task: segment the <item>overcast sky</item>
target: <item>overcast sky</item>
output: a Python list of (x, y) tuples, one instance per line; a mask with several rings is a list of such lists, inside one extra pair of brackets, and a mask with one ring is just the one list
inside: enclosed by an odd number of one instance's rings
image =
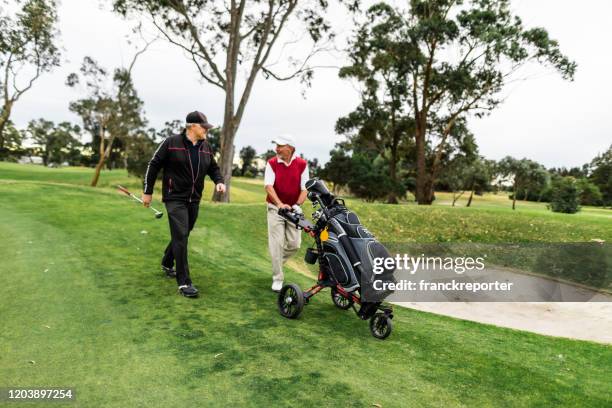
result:
[[(612, 2), (607, 0), (515, 0), (512, 7), (528, 27), (544, 26), (553, 38), (559, 40), (563, 52), (579, 64), (574, 82), (566, 82), (553, 72), (537, 68), (529, 71), (530, 80), (516, 83), (506, 89), (507, 100), (487, 118), (472, 119), (469, 124), (485, 157), (495, 159), (508, 155), (533, 159), (547, 166), (580, 166), (612, 144), (612, 133), (609, 121), (612, 116), (612, 55), (610, 51)], [(258, 78), (236, 139), (237, 150), (246, 145), (253, 145), (259, 153), (271, 147), (270, 141), (276, 134), (292, 133), (298, 142), (298, 149), (308, 157), (326, 161), (334, 144), (343, 138), (333, 133), (336, 119), (351, 111), (358, 104), (358, 94), (353, 84), (339, 79), (335, 68), (316, 71), (314, 80), (304, 99), (300, 92), (305, 88), (297, 82), (279, 82)], [(66, 76), (78, 70), (83, 57), (89, 55), (109, 69), (129, 63), (135, 50), (125, 39), (134, 23), (123, 20), (109, 11), (110, 6), (102, 6), (100, 0), (62, 0), (59, 10), (63, 64), (53, 72), (40, 78), (33, 88), (15, 105), (12, 118), (17, 127), (24, 127), (30, 119), (42, 117), (56, 121), (68, 120), (79, 123), (79, 118), (68, 111), (68, 103), (81, 95), (64, 85)], [(212, 123), (221, 125), (223, 116), (223, 95), (219, 90), (200, 81), (195, 67), (180, 51), (166, 42), (158, 41), (139, 59), (133, 73), (136, 88), (145, 103), (146, 115), (152, 127), (160, 128), (165, 121), (184, 118), (186, 113), (195, 109), (203, 111)], [(348, 20), (343, 13), (333, 12), (328, 17), (342, 35), (348, 32)], [(342, 66), (342, 54), (336, 54), (329, 63)]]

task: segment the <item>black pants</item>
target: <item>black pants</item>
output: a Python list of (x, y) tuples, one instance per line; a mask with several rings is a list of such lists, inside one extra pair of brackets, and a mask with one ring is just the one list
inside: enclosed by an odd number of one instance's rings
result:
[(162, 260), (162, 265), (171, 268), (176, 263), (176, 277), (178, 285), (190, 285), (192, 282), (190, 278), (188, 262), (188, 239), (190, 232), (193, 228), (197, 219), (199, 210), (199, 202), (192, 202), (170, 201), (165, 203), (168, 217), (171, 235), (171, 240), (165, 250), (164, 256)]

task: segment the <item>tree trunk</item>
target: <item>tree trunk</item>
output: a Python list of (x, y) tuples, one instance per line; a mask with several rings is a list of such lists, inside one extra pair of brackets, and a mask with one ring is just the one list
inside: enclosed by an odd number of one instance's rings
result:
[(452, 206), (455, 207), (455, 204), (458, 199), (466, 192), (464, 191), (463, 190), (460, 194), (456, 195), (455, 196), (455, 192), (453, 192), (453, 199)]
[(2, 112), (0, 116), (0, 149), (1, 151), (4, 147), (4, 130), (9, 119), (12, 107), (12, 103), (10, 102), (6, 102), (2, 108)]
[(235, 132), (232, 132), (231, 125), (226, 126), (225, 123), (221, 135), (221, 145), (220, 147), (221, 153), (219, 165), (226, 189), (225, 193), (220, 193), (214, 190), (212, 198), (212, 201), (228, 203), (230, 202), (230, 195), (232, 171), (234, 152), (234, 144)]
[(431, 205), (435, 199), (434, 182), (434, 178), (432, 174), (428, 174), (427, 177), (426, 191), (426, 195), (428, 202), (427, 204)]
[(95, 168), (95, 171), (94, 176), (91, 182), (91, 187), (96, 187), (99, 177), (101, 170), (104, 165), (105, 160), (103, 156), (101, 156), (99, 161)]
[(101, 170), (104, 166), (106, 159), (110, 156), (110, 152), (114, 141), (114, 136), (111, 136), (104, 150), (104, 142), (105, 140), (104, 135), (105, 131), (103, 126), (101, 126), (100, 137), (101, 137), (100, 144), (100, 156), (98, 164), (96, 166), (94, 176), (92, 179), (91, 184), (92, 187), (96, 187), (100, 174)]
[(397, 149), (393, 149), (391, 154), (390, 171), (390, 175), (392, 182), (393, 186), (393, 190), (390, 191), (387, 197), (387, 204), (398, 204), (398, 198), (396, 193), (395, 188), (397, 181)]
[(394, 191), (393, 191), (389, 193), (387, 199), (387, 204), (397, 204), (399, 203), (397, 195)]
[(427, 185), (428, 183), (428, 177), (425, 159), (425, 125), (419, 114), (417, 117), (417, 125), (415, 135), (417, 162), (416, 193), (416, 199), (418, 204), (430, 205), (432, 201), (430, 195), (429, 189)]
[(466, 206), (466, 207), (470, 207), (471, 205), (474, 193), (474, 190), (472, 189), (467, 203)]
[(513, 190), (513, 198), (512, 209), (515, 210), (516, 197), (517, 193), (517, 187), (516, 183), (514, 183)]

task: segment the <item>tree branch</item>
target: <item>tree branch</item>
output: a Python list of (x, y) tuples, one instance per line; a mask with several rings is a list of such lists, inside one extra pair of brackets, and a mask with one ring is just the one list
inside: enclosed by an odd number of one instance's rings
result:
[(8, 90), (9, 78), (9, 72), (11, 68), (13, 53), (11, 52), (7, 61), (5, 69), (5, 79), (3, 85), (4, 97), (5, 103), (8, 103), (10, 99), (9, 98)]
[(209, 83), (218, 87), (224, 89), (223, 82), (215, 80), (208, 75), (204, 73), (199, 64), (195, 58), (197, 56), (206, 60), (205, 56), (195, 51), (194, 46), (197, 42), (194, 40), (194, 45), (190, 48), (175, 40), (166, 32), (153, 20), (152, 23), (158, 30), (166, 39), (170, 43), (177, 46), (185, 51), (190, 55), (202, 77)]
[(277, 13), (274, 12), (274, 1), (270, 0), (268, 14), (265, 25), (260, 44), (252, 64), (250, 73), (238, 106), (235, 117), (238, 122), (241, 120), (247, 102), (255, 79), (259, 71), (267, 59), (273, 46), (289, 16), (297, 4), (297, 1), (291, 1), (285, 12), (281, 18), (279, 25), (274, 34), (270, 42), (266, 45), (273, 25), (274, 17), (280, 10), (281, 5), (277, 11)]
[[(173, 8), (177, 12), (184, 17), (188, 25), (189, 31), (193, 40), (195, 41), (203, 57), (206, 61), (212, 70), (214, 75), (217, 77), (219, 82), (225, 85), (226, 79), (221, 73), (216, 64), (213, 60), (211, 56), (202, 42), (199, 36), (196, 28), (194, 24), (190, 18), (182, 2), (178, 1), (170, 1), (170, 4)], [(153, 13), (150, 14), (153, 16)]]

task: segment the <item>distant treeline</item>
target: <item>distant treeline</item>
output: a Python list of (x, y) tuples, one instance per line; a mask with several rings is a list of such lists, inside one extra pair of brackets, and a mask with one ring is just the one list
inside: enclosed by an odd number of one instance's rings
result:
[[(353, 111), (337, 120), (335, 131), (345, 139), (332, 150), (330, 161), (321, 169), (316, 158), (310, 161), (311, 174), (320, 176), (360, 198), (395, 203), (411, 194), (419, 204), (432, 204), (436, 190), (453, 192), (453, 205), (466, 193), (469, 207), (475, 194), (502, 189), (510, 190), (513, 209), (517, 198), (548, 202), (554, 211), (577, 212), (580, 205), (612, 205), (609, 149), (579, 169), (550, 169), (530, 160), (507, 157), (495, 163), (480, 156), (468, 123), (493, 111), (503, 101), (502, 92), (509, 80), (518, 80), (518, 68), (534, 62), (558, 73), (564, 80), (573, 80), (578, 64), (561, 52), (559, 42), (549, 36), (545, 28), (527, 28), (513, 11), (509, 0), (483, 0), (466, 3), (446, 0), (438, 1), (413, 1), (396, 6), (381, 1), (362, 9), (359, 2), (343, 2), (355, 25), (349, 32), (344, 64), (338, 72), (340, 79), (350, 80), (360, 92), (360, 101)], [(181, 121), (168, 121), (162, 129), (150, 128), (131, 74), (137, 60), (149, 47), (140, 24), (135, 27), (139, 48), (128, 65), (106, 69), (89, 56), (84, 57), (79, 71), (68, 75), (65, 83), (77, 93), (67, 108), (81, 119), (79, 126), (66, 122), (56, 124), (43, 118), (31, 121), (25, 129), (17, 130), (10, 120), (13, 107), (41, 76), (62, 64), (57, 2), (53, 0), (23, 0), (10, 10), (0, 9), (0, 95), (0, 160), (17, 160), (21, 157), (41, 157), (44, 165), (65, 164), (95, 167), (90, 185), (96, 186), (102, 169), (125, 168), (132, 174), (141, 177), (155, 147), (164, 137), (179, 130)], [(311, 84), (315, 67), (308, 62), (316, 53), (332, 50), (325, 45), (335, 38), (334, 25), (325, 19), (328, 2), (270, 2), (270, 12), (261, 13), (260, 2), (215, 2), (215, 8), (205, 2), (195, 2), (187, 13), (173, 2), (149, 0), (113, 0), (113, 11), (127, 20), (150, 21), (159, 35), (188, 54), (187, 62), (194, 63), (202, 81), (222, 91), (225, 96), (222, 128), (209, 134), (227, 187), (233, 175), (254, 176), (262, 173), (255, 158), (269, 159), (271, 151), (259, 155), (248, 145), (239, 152), (241, 164), (235, 165), (235, 140), (257, 77), (279, 80), (299, 78), (306, 84)], [(293, 55), (287, 60), (293, 72), (277, 73), (267, 61), (284, 30), (309, 39), (312, 51), (302, 56)], [(215, 192), (214, 201), (229, 202), (229, 195)], [(81, 143), (86, 133), (91, 142)]]
[[(467, 206), (471, 206), (473, 194), (480, 195), (486, 192), (508, 191), (514, 209), (517, 200), (555, 203), (569, 190), (571, 204), (562, 212), (577, 212), (579, 205), (612, 206), (612, 146), (581, 167), (571, 168), (556, 168), (546, 169), (543, 165), (528, 159), (516, 159), (508, 156), (498, 161), (488, 160), (478, 154), (477, 147), (472, 136), (468, 135), (442, 158), (441, 169), (435, 182), (435, 191), (453, 192), (453, 205), (464, 195), (468, 196)], [(336, 189), (347, 188), (353, 195), (369, 201), (388, 200), (391, 192), (394, 199), (414, 196), (416, 187), (416, 169), (413, 152), (408, 148), (398, 161), (397, 167), (398, 174), (394, 182), (388, 171), (389, 165), (388, 155), (349, 140), (338, 144), (331, 154), (330, 160), (320, 172), (321, 177), (332, 182)], [(555, 205), (550, 206), (555, 211)]]

